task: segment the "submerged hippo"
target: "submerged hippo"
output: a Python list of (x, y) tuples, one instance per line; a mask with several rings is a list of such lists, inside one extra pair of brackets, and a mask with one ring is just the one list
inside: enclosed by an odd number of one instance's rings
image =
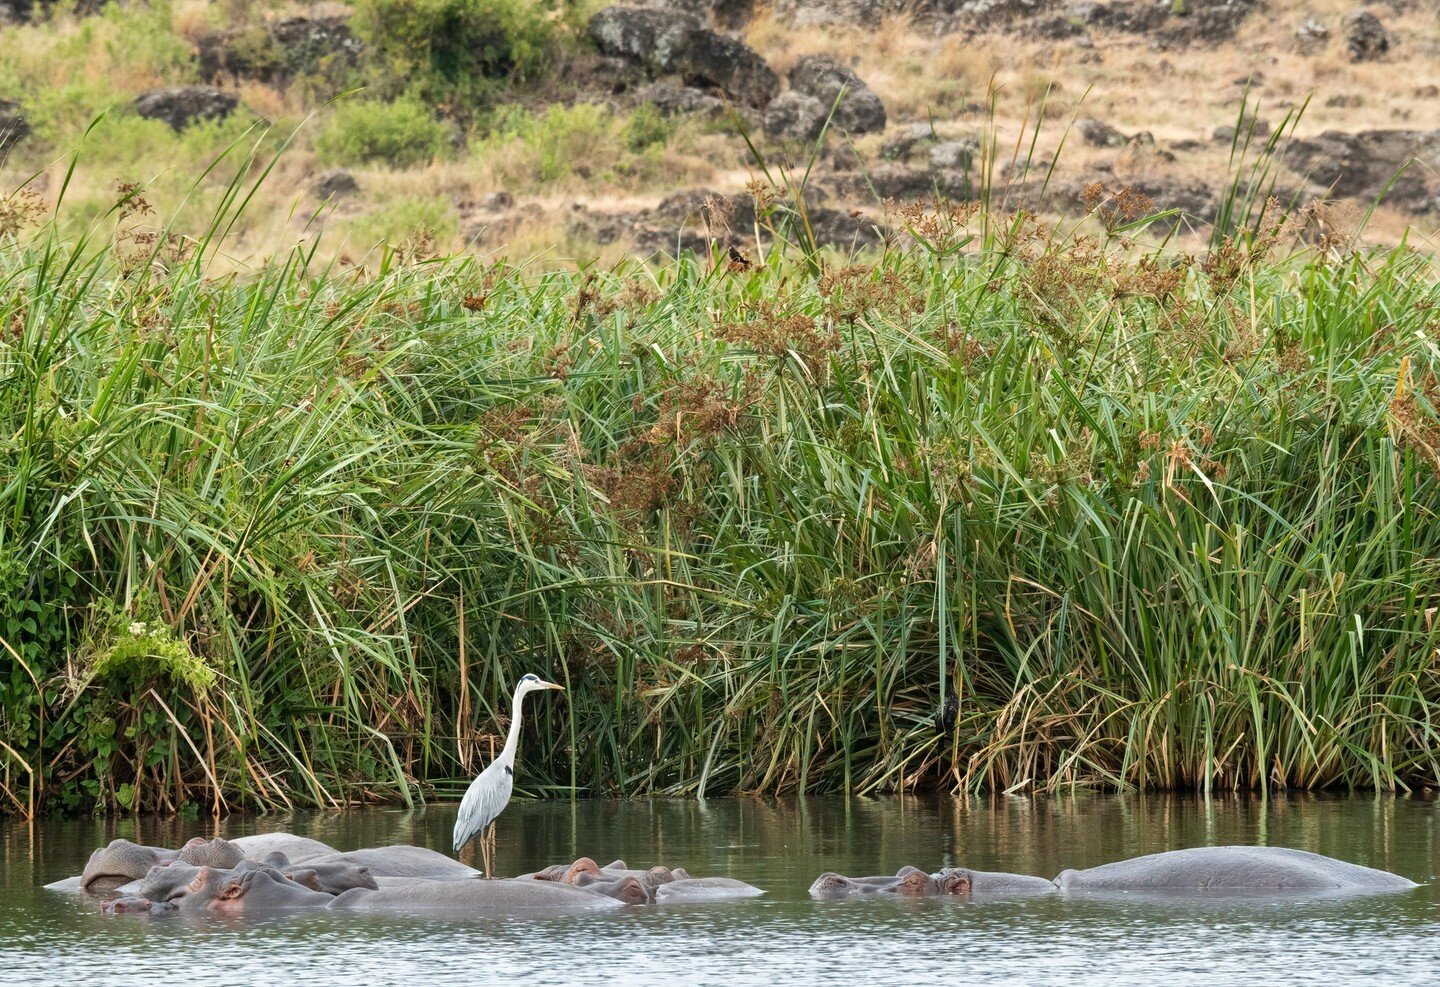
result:
[(301, 864), (312, 858), (339, 854), (336, 848), (316, 840), (284, 832), (278, 832), (241, 837), (231, 841), (247, 858), (260, 859), (271, 853), (282, 853), (292, 864)]
[(337, 895), (353, 888), (377, 889), (379, 885), (368, 867), (345, 858), (341, 855), (333, 855), (328, 859), (314, 859), (301, 865), (291, 862), (285, 854), (279, 851), (272, 851), (259, 858), (259, 862), (276, 868), (286, 877), (304, 885), (333, 895)]
[(711, 901), (756, 897), (765, 894), (763, 890), (741, 881), (722, 877), (677, 879), (660, 885), (654, 891), (656, 903)]
[(107, 846), (94, 851), (85, 866), (79, 882), (81, 888), (89, 889), (98, 882), (104, 882), (118, 884), (141, 878), (153, 867), (165, 864), (178, 859), (180, 851), (143, 845), (124, 839), (117, 839), (110, 842)]
[(622, 901), (591, 890), (557, 882), (511, 879), (419, 882), (374, 891), (358, 890), (348, 891), (333, 900), (333, 908), (363, 911), (427, 912), (440, 911), (468, 915), (536, 910), (559, 911), (596, 911), (623, 907)]
[(1154, 854), (1083, 870), (1065, 870), (1054, 882), (1063, 891), (1386, 891), (1411, 889), (1418, 885), (1398, 875), (1304, 851), (1285, 848), (1245, 846), (1199, 847)]
[(868, 894), (898, 894), (903, 896), (1053, 893), (1057, 891), (1252, 892), (1257, 891), (1391, 891), (1417, 887), (1413, 882), (1397, 875), (1303, 851), (1281, 848), (1236, 846), (1206, 847), (1158, 853), (1085, 870), (1066, 870), (1054, 881), (1026, 875), (949, 868), (931, 876), (908, 866), (892, 877), (851, 878), (832, 873), (822, 874), (809, 889), (816, 898), (852, 897)]
[(247, 861), (233, 869), (194, 867), (181, 863), (154, 869), (142, 884), (138, 898), (174, 905), (180, 912), (188, 914), (206, 913), (230, 915), (286, 908), (311, 907), (327, 907), (337, 900), (335, 896), (312, 890), (286, 878), (272, 867)]
[(238, 846), (222, 838), (207, 840), (197, 837), (188, 841), (178, 852), (178, 860), (194, 866), (206, 866), (223, 869), (233, 868), (246, 858), (244, 851)]
[(614, 898), (627, 904), (645, 904), (652, 900), (653, 889), (648, 888), (639, 880), (633, 876), (626, 875), (617, 878), (597, 877), (587, 874), (580, 874), (572, 884), (578, 887)]
[(953, 892), (943, 891), (934, 877), (916, 868), (907, 866), (903, 868), (893, 876), (877, 876), (853, 878), (831, 872), (820, 875), (812, 884), (809, 890), (813, 898), (837, 898), (867, 895), (895, 895), (905, 897), (921, 897)]
[(438, 852), (426, 848), (406, 845), (394, 845), (332, 854), (308, 858), (300, 862), (312, 868), (333, 864), (348, 864), (364, 867), (372, 877), (410, 877), (441, 881), (469, 880), (480, 876), (480, 872)]

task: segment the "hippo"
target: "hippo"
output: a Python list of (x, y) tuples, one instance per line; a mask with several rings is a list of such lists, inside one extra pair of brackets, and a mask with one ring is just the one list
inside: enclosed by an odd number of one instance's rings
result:
[[(577, 877), (582, 874), (597, 878), (602, 877), (602, 871), (591, 858), (582, 857), (569, 864), (558, 864), (547, 866), (539, 871), (521, 876), (521, 879), (528, 879), (571, 884), (575, 883)], [(629, 876), (627, 872), (622, 868), (607, 874), (612, 878), (619, 876)]]
[(763, 890), (738, 880), (721, 877), (674, 879), (657, 887), (654, 892), (656, 903), (710, 901), (756, 897), (765, 894)]
[(812, 897), (821, 898), (839, 898), (871, 894), (894, 895), (905, 897), (922, 897), (948, 893), (965, 893), (954, 881), (943, 889), (935, 877), (911, 866), (905, 866), (892, 877), (881, 876), (852, 878), (830, 872), (820, 875), (812, 884), (809, 890)]
[(275, 867), (287, 878), (315, 889), (334, 895), (353, 888), (377, 889), (378, 885), (367, 867), (346, 859), (312, 860), (299, 867), (291, 862), (285, 854), (279, 851), (272, 851), (257, 859), (261, 863)]
[(1340, 891), (1359, 892), (1411, 890), (1418, 885), (1398, 875), (1304, 851), (1285, 848), (1246, 846), (1220, 846), (1192, 848), (1153, 854), (1083, 870), (1064, 870), (1054, 882), (1062, 891)]
[(178, 860), (194, 866), (207, 866), (219, 869), (232, 869), (247, 857), (244, 851), (234, 844), (221, 838), (209, 840), (197, 837), (188, 841), (178, 852)]
[(636, 877), (627, 875), (612, 879), (581, 873), (573, 883), (574, 886), (605, 895), (628, 904), (639, 905), (651, 902), (653, 890), (647, 887)]
[(312, 857), (299, 862), (310, 868), (319, 869), (322, 865), (349, 864), (365, 868), (372, 877), (414, 877), (440, 881), (470, 880), (480, 876), (480, 872), (449, 857), (426, 848), (406, 845), (394, 845)]
[(162, 914), (179, 911), (177, 906), (170, 902), (153, 902), (143, 897), (137, 896), (124, 896), (109, 901), (102, 906), (102, 911), (108, 914), (125, 914), (129, 913), (152, 914)]
[(335, 848), (319, 841), (285, 832), (278, 832), (241, 837), (231, 841), (247, 858), (260, 859), (271, 853), (278, 852), (284, 854), (288, 861), (294, 864), (304, 863), (315, 857), (332, 856), (340, 852)]
[(333, 908), (370, 912), (444, 911), (467, 915), (539, 910), (558, 911), (590, 911), (622, 908), (623, 902), (591, 890), (557, 882), (511, 879), (490, 880), (421, 882), (373, 891), (360, 889), (348, 891), (333, 899)]
[(189, 914), (204, 913), (231, 915), (284, 908), (325, 907), (337, 900), (335, 896), (312, 890), (286, 878), (274, 868), (247, 860), (233, 869), (194, 867), (178, 862), (167, 867), (155, 868), (143, 883), (139, 897), (155, 902), (174, 904), (180, 912)]
[(1002, 872), (977, 871), (964, 868), (945, 868), (933, 875), (940, 894), (961, 895), (985, 895), (1046, 894), (1058, 891), (1055, 882), (1040, 877)]
[(178, 859), (179, 851), (142, 845), (125, 839), (115, 839), (103, 848), (94, 851), (87, 862), (80, 879), (80, 888), (88, 890), (99, 881), (116, 884), (141, 878), (154, 866), (165, 864)]

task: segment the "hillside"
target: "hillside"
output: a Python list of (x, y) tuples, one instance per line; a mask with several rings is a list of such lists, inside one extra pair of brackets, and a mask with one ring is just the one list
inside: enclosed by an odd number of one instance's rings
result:
[[(556, 265), (726, 243), (755, 250), (754, 192), (804, 184), (809, 236), (845, 251), (873, 246), (906, 229), (902, 204), (942, 196), (1060, 219), (1120, 208), (1132, 215), (1177, 210), (1153, 229), (1187, 241), (1258, 214), (1266, 198), (1303, 215), (1312, 236), (1348, 239), (1383, 192), (1364, 235), (1378, 242), (1431, 242), (1440, 207), (1440, 7), (1406, 2), (1358, 10), (1340, 2), (1060, 2), (1056, 0), (780, 0), (769, 6), (730, 0), (614, 8), (559, 0), (383, 0), (276, 7), (239, 0), (95, 6), (7, 0), (0, 4), (0, 188), (28, 184), (38, 208), (63, 197), (62, 219), (77, 228), (105, 215), (136, 184), (153, 210), (127, 222), (182, 232), (211, 214), (234, 169), (205, 169), (230, 143), (261, 141), (261, 160), (292, 139), (225, 244), (231, 262), (243, 266), (324, 229), (323, 254), (359, 264), (381, 242), (422, 254), (469, 250), (543, 256)], [(79, 169), (66, 181), (70, 152), (79, 147)]]

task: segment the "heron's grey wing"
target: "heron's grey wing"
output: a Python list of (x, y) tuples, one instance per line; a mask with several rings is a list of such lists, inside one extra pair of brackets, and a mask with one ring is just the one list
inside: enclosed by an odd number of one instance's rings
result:
[(512, 776), (503, 764), (493, 763), (482, 772), (471, 784), (464, 797), (458, 814), (453, 836), (454, 851), (458, 853), (461, 848), (493, 822), (508, 804), (513, 786)]

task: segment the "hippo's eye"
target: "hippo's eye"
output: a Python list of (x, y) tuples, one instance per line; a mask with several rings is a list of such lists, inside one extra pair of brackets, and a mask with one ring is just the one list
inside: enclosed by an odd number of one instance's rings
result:
[(188, 886), (189, 890), (196, 892), (200, 891), (204, 885), (204, 874), (198, 874)]

